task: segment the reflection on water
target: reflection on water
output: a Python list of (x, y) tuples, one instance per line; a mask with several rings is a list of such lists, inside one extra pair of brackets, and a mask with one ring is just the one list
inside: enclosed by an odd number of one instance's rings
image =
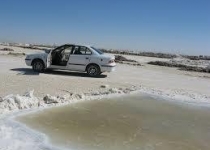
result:
[(136, 95), (106, 100), (97, 100), (78, 103), (67, 106), (49, 109), (17, 118), (21, 121), (25, 123), (34, 129), (36, 129), (44, 133), (49, 136), (52, 143), (80, 150), (150, 150), (210, 150), (210, 110), (207, 109), (189, 108), (182, 106), (144, 96)]

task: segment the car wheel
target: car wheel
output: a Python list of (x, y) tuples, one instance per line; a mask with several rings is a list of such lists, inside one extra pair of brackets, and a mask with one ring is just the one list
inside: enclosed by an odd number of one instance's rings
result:
[(43, 62), (40, 60), (35, 60), (32, 65), (33, 70), (36, 72), (43, 72), (45, 67), (44, 66)]
[(95, 77), (101, 74), (100, 67), (96, 65), (89, 65), (87, 68), (87, 74), (92, 77)]

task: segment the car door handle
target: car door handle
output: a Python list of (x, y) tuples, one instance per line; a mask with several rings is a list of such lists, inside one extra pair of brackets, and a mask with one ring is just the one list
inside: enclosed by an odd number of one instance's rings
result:
[(86, 59), (89, 59), (87, 56)]

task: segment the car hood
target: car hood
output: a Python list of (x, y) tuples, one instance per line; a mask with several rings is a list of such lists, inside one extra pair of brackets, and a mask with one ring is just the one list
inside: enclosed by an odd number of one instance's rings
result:
[(41, 57), (47, 57), (48, 54), (46, 53), (37, 53), (33, 54), (29, 54), (25, 57), (28, 58)]

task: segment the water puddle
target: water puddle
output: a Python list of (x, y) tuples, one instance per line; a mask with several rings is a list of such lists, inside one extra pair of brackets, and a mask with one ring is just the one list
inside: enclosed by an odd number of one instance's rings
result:
[(76, 150), (200, 150), (210, 150), (210, 109), (206, 108), (202, 108), (202, 109), (178, 105), (162, 100), (157, 100), (148, 96), (132, 95), (113, 99), (103, 100), (98, 100), (82, 102), (66, 106), (49, 109), (16, 118), (30, 127), (46, 134), (50, 139), (51, 143)]

